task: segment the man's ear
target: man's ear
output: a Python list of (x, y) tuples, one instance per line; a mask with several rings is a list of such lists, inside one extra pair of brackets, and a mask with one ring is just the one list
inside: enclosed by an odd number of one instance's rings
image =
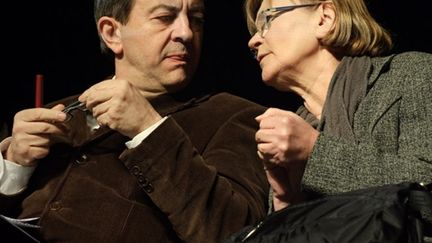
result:
[(319, 7), (318, 12), (319, 16), (319, 20), (316, 33), (316, 38), (321, 39), (328, 35), (335, 27), (336, 21), (336, 15), (335, 8), (333, 4), (334, 3), (321, 3)]
[(120, 28), (120, 24), (114, 19), (110, 17), (104, 16), (98, 20), (97, 25), (98, 31), (100, 36), (103, 40), (108, 48), (110, 48), (114, 53), (115, 54), (120, 54), (122, 51), (122, 45)]

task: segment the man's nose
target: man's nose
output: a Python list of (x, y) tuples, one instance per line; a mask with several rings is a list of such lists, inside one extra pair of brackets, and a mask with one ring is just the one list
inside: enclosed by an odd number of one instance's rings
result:
[(180, 40), (184, 42), (191, 40), (193, 36), (193, 32), (191, 26), (190, 27), (190, 22), (187, 16), (179, 16), (176, 20), (173, 26), (174, 29), (172, 33), (173, 37), (173, 39), (178, 40)]

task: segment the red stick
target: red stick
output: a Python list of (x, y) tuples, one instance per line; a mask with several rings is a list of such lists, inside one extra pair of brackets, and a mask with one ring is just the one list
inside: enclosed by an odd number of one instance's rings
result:
[(43, 80), (43, 75), (39, 74), (36, 75), (35, 86), (35, 107), (42, 107), (43, 105), (43, 84), (44, 78)]

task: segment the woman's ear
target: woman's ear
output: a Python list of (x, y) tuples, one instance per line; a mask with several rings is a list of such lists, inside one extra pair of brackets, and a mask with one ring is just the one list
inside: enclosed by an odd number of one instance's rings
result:
[(321, 39), (328, 35), (334, 28), (336, 23), (336, 14), (335, 9), (333, 3), (321, 3), (318, 10), (319, 16), (319, 21), (316, 34), (318, 39)]
[(116, 20), (110, 17), (104, 16), (98, 20), (97, 25), (98, 31), (100, 36), (103, 40), (108, 48), (110, 48), (114, 53), (115, 54), (120, 54), (122, 51), (122, 46), (121, 35), (120, 28), (119, 30), (120, 25)]

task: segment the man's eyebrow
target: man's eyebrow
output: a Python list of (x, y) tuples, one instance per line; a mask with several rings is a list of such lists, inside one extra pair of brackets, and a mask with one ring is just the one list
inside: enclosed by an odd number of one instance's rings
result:
[[(171, 12), (178, 12), (179, 10), (179, 8), (175, 6), (164, 4), (159, 4), (149, 9), (150, 14), (151, 13), (159, 9), (167, 10)], [(203, 4), (199, 4), (197, 3), (198, 4), (194, 4), (191, 6), (189, 11), (196, 12), (204, 12), (205, 9)]]
[(150, 14), (151, 13), (159, 9), (167, 10), (171, 12), (175, 12), (178, 11), (178, 8), (174, 6), (165, 4), (159, 4), (149, 9)]

